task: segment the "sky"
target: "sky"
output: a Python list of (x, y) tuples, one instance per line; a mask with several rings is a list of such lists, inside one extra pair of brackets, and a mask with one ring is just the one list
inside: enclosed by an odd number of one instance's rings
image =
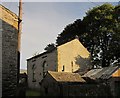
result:
[[(82, 2), (83, 0), (74, 0), (74, 2), (72, 2), (69, 0), (64, 0), (64, 2), (59, 2), (63, 0), (45, 0), (42, 2), (43, 0), (34, 0), (34, 3), (33, 0), (22, 0), (27, 2), (23, 2), (23, 12), (22, 27), (21, 46), (21, 64), (20, 68), (23, 69), (27, 69), (27, 63), (26, 59), (30, 58), (31, 57), (36, 53), (40, 53), (44, 52), (44, 48), (49, 44), (51, 43), (55, 43), (56, 41), (57, 36), (61, 33), (66, 26), (67, 25), (74, 22), (77, 19), (84, 19), (82, 18), (86, 15), (85, 13), (90, 9), (94, 7), (102, 4), (106, 2), (108, 2), (114, 5), (118, 5), (118, 1), (120, 0), (85, 0)], [(16, 0), (16, 2), (12, 0), (2, 0), (2, 5), (3, 5), (18, 15), (18, 0)], [(94, 2), (97, 1), (99, 2)], [(103, 2), (100, 2), (101, 1)]]

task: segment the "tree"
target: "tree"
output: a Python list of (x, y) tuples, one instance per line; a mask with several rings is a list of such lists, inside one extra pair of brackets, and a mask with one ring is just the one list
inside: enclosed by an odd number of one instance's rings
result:
[(95, 7), (87, 12), (87, 14), (84, 18), (83, 21), (86, 25), (86, 32), (88, 32), (88, 35), (85, 37), (88, 39), (86, 43), (88, 47), (88, 48), (91, 53), (93, 60), (93, 64), (97, 66), (99, 66), (106, 67), (110, 65), (110, 64), (119, 63), (120, 53), (120, 32), (119, 27), (120, 25), (118, 21), (118, 15), (117, 17), (115, 13), (118, 12), (119, 7), (115, 7), (110, 4), (103, 4), (103, 5), (96, 7)]
[(67, 26), (66, 27), (63, 31), (57, 38), (56, 43), (59, 45), (64, 43), (68, 41), (73, 39), (76, 36), (74, 35), (78, 35), (80, 40), (86, 48), (90, 51), (92, 58), (93, 65), (98, 66), (100, 66), (105, 67), (115, 63), (118, 64), (120, 63), (120, 6), (117, 6), (115, 7), (110, 4), (103, 4), (103, 5), (95, 7), (88, 11), (82, 21), (79, 19), (74, 22), (74, 23)]
[(46, 50), (48, 52), (50, 52), (56, 48), (55, 44), (53, 43), (49, 44), (43, 49)]
[(72, 23), (66, 26), (63, 31), (59, 34), (56, 40), (56, 44), (59, 45), (63, 44), (75, 38), (76, 35), (80, 36), (81, 34), (82, 36), (84, 31), (85, 33), (84, 29), (85, 31), (84, 27), (85, 27), (82, 21), (80, 20), (82, 19), (76, 19), (78, 20), (74, 21), (74, 23)]

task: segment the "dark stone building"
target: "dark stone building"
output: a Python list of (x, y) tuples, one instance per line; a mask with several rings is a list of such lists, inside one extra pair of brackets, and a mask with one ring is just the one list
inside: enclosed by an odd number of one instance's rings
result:
[(85, 96), (91, 97), (89, 96), (110, 96), (110, 92), (109, 91), (108, 86), (101, 82), (102, 83), (97, 82), (93, 80), (87, 80), (87, 81), (81, 77), (81, 75), (77, 73), (63, 72), (58, 72), (48, 71), (47, 75), (45, 77), (42, 81), (40, 85), (41, 85), (41, 92), (42, 96), (55, 96), (59, 97), (57, 96), (64, 97), (72, 97), (70, 96), (75, 97), (82, 96), (86, 97)]
[(1, 10), (0, 15), (0, 54), (1, 52), (0, 57), (0, 97), (3, 96), (1, 97), (8, 96), (14, 96), (16, 95), (17, 85), (17, 71), (18, 73), (17, 64), (17, 59), (18, 51), (17, 53), (18, 41), (18, 19), (17, 15), (12, 12), (8, 9), (1, 5), (0, 6), (0, 12)]
[(82, 78), (81, 77), (78, 73), (64, 72), (60, 72), (48, 71), (48, 72), (45, 77), (42, 81), (41, 83), (40, 81), (41, 88), (41, 92), (42, 96), (73, 96), (71, 95), (75, 96), (75, 95), (77, 96), (81, 94), (79, 91), (81, 89), (79, 89), (84, 82), (85, 84), (85, 80)]

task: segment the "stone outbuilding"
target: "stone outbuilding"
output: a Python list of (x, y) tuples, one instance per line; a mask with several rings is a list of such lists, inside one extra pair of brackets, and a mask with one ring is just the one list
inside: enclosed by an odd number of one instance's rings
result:
[(105, 84), (101, 82), (99, 83), (93, 80), (90, 81), (83, 79), (79, 73), (63, 72), (58, 72), (48, 71), (47, 75), (45, 77), (40, 84), (41, 86), (41, 95), (44, 96), (55, 96), (59, 97), (57, 96), (64, 97), (72, 97), (70, 96), (74, 97), (83, 96), (85, 97), (86, 96), (90, 97), (91, 96), (106, 96), (110, 95), (109, 89)]
[(28, 87), (34, 89), (40, 89), (40, 85), (39, 84), (44, 77), (46, 75), (47, 71), (66, 72), (76, 72), (77, 70), (81, 70), (82, 73), (84, 73), (90, 69), (91, 67), (90, 53), (88, 51), (81, 43), (76, 37), (75, 39), (68, 42), (59, 46), (58, 46), (54, 49), (50, 51), (45, 52), (35, 56), (28, 59), (27, 60), (27, 66), (28, 82)]
[(40, 85), (41, 85), (41, 94), (44, 96), (65, 96), (80, 95), (81, 93), (79, 91), (80, 88), (83, 83), (85, 83), (85, 81), (78, 73), (64, 72), (58, 72), (48, 71), (47, 75), (45, 77), (42, 81)]

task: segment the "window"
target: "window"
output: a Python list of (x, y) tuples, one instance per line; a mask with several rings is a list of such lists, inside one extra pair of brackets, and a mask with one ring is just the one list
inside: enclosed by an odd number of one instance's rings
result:
[(35, 75), (35, 68), (36, 70), (35, 65), (34, 63), (32, 66), (32, 82), (36, 82)]
[(73, 73), (73, 60), (71, 63), (71, 68)]
[(44, 56), (41, 58), (46, 58), (48, 56)]
[(43, 78), (44, 78), (47, 72), (47, 69), (48, 65), (46, 61), (44, 61), (43, 64)]
[(63, 72), (65, 68), (63, 64), (63, 68), (62, 70)]
[(35, 72), (33, 70), (33, 77), (32, 82), (36, 82), (35, 76)]
[(46, 61), (43, 62), (43, 66), (45, 69), (48, 65)]
[(35, 64), (33, 64), (32, 67), (33, 71), (35, 68)]

